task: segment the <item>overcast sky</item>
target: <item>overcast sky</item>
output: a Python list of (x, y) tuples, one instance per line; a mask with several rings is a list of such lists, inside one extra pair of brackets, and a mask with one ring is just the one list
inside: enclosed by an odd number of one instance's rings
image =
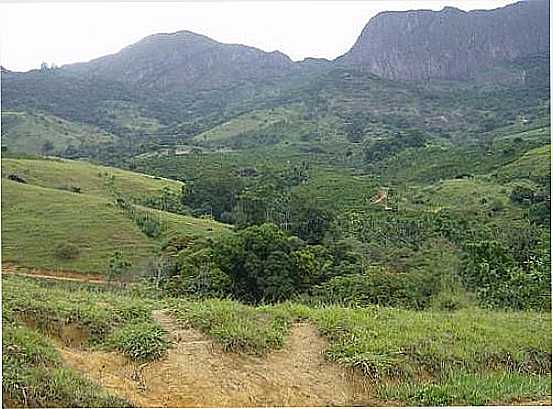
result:
[(332, 59), (346, 52), (352, 45), (369, 19), (379, 12), (389, 10), (431, 9), (440, 11), (445, 5), (459, 7), (464, 10), (497, 8), (514, 2), (514, 0), (448, 0), (374, 1), (257, 1), (235, 2), (228, 1), (148, 3), (7, 3), (0, 3), (0, 64), (11, 70), (24, 71), (38, 67), (42, 61), (59, 65), (87, 60), (116, 52), (148, 35), (155, 33), (188, 30), (206, 35), (220, 42), (245, 44), (267, 51), (280, 50), (296, 61), (308, 57), (323, 57)]

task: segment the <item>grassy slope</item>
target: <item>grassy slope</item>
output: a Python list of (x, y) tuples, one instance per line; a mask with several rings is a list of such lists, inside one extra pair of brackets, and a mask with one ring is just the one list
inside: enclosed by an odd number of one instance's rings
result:
[[(90, 272), (106, 270), (110, 255), (117, 249), (121, 250), (132, 262), (138, 262), (154, 252), (155, 246), (124, 213), (104, 198), (21, 184), (3, 179), (2, 184), (2, 239), (3, 261), (29, 266)], [(55, 247), (60, 243), (73, 243), (80, 248), (80, 256), (73, 260), (61, 260), (54, 255)]]
[(207, 131), (195, 136), (193, 139), (196, 142), (223, 142), (229, 138), (235, 137), (245, 132), (262, 129), (279, 121), (285, 121), (293, 113), (281, 108), (263, 111), (255, 111), (240, 115), (220, 125), (214, 127)]
[(504, 179), (533, 179), (537, 178), (541, 179), (546, 178), (550, 175), (551, 169), (551, 145), (547, 145), (533, 149), (527, 152), (519, 159), (509, 164), (502, 167), (498, 172), (499, 178)]
[(72, 145), (76, 147), (82, 144), (93, 144), (111, 141), (117, 137), (88, 125), (68, 121), (49, 114), (40, 114), (24, 112), (2, 112), (2, 145), (7, 146), (9, 151), (31, 153), (40, 153), (43, 145), (46, 141), (50, 141), (53, 145), (53, 152), (63, 151), (67, 146)]
[[(3, 261), (16, 263), (24, 266), (85, 272), (103, 272), (107, 267), (110, 255), (116, 250), (121, 250), (130, 261), (138, 265), (148, 257), (154, 254), (158, 246), (158, 242), (146, 236), (126, 213), (113, 204), (113, 191), (129, 196), (157, 196), (164, 187), (179, 192), (183, 183), (77, 161), (24, 159), (3, 159), (2, 164), (3, 175), (14, 173), (24, 178), (29, 184), (21, 184), (2, 178), (2, 239)], [(218, 234), (228, 229), (225, 225), (211, 221), (141, 207), (142, 210), (155, 213), (159, 221), (166, 225), (168, 233), (204, 235)], [(78, 259), (62, 260), (55, 256), (55, 247), (61, 243), (71, 243), (80, 247)], [(82, 194), (67, 191), (72, 186), (80, 186)]]
[(111, 197), (113, 190), (131, 196), (138, 194), (156, 196), (166, 187), (176, 192), (180, 191), (183, 184), (177, 181), (159, 178), (109, 167), (101, 166), (79, 161), (56, 159), (7, 159), (2, 159), (2, 174), (4, 178), (9, 174), (16, 174), (26, 180), (29, 184), (56, 189), (68, 189), (72, 186), (81, 187), (81, 193), (104, 197)]

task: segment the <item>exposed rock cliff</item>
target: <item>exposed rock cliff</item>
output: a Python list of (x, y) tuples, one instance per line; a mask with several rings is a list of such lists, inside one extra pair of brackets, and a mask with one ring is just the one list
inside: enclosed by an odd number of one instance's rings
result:
[(480, 10), (467, 12), (451, 7), (447, 7), (440, 11), (421, 10), (402, 12), (384, 12), (377, 15), (370, 20), (352, 48), (344, 55), (336, 60), (338, 63), (361, 66), (374, 73), (387, 78), (394, 79), (422, 80), (429, 79), (466, 79), (478, 75), (479, 71), (500, 62), (513, 60), (520, 57), (549, 53), (549, 2), (545, 0), (529, 0), (493, 10), (486, 11)]

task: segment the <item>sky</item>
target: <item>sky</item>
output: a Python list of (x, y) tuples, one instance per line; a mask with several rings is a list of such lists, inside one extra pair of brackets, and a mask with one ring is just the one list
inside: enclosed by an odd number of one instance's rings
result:
[(321, 57), (332, 59), (346, 52), (353, 44), (369, 19), (381, 11), (423, 9), (441, 10), (445, 6), (453, 6), (464, 10), (497, 8), (515, 2), (515, 0), (424, 0), (397, 1), (393, 0), (351, 1), (236, 1), (140, 2), (110, 3), (106, 2), (84, 3), (77, 2), (31, 3), (20, 0), (16, 3), (0, 2), (0, 64), (6, 68), (15, 71), (25, 71), (39, 67), (42, 62), (53, 63), (59, 66), (70, 63), (85, 61), (118, 51), (150, 34), (188, 30), (205, 35), (223, 43), (237, 43), (259, 48), (266, 51), (280, 50), (295, 60), (301, 60), (307, 57)]

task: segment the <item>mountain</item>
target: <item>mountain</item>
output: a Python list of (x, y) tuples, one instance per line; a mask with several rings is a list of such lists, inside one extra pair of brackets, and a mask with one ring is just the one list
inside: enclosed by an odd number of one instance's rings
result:
[(8, 73), (11, 71), (9, 70), (4, 67), (0, 65), (0, 73)]
[[(416, 128), (439, 140), (456, 141), (477, 139), (480, 132), (522, 121), (528, 123), (548, 117), (549, 105), (548, 5), (544, 0), (533, 0), (489, 11), (466, 12), (449, 7), (437, 12), (426, 10), (382, 13), (371, 19), (350, 52), (333, 61), (315, 57), (296, 62), (279, 52), (267, 52), (243, 45), (227, 44), (187, 31), (151, 35), (117, 53), (86, 62), (25, 72), (1, 72), (2, 109), (11, 113), (2, 117), (3, 135), (10, 151), (37, 151), (49, 140), (57, 153), (70, 157), (93, 157), (108, 162), (121, 155), (132, 157), (150, 150), (172, 148), (177, 145), (198, 144), (209, 149), (241, 149), (288, 143), (306, 144), (300, 149), (311, 150), (314, 144), (345, 143), (358, 147), (367, 140), (386, 139), (391, 143), (407, 129)], [(445, 83), (428, 79), (464, 80)]]
[(524, 57), (549, 53), (549, 2), (544, 0), (530, 0), (489, 11), (479, 10), (467, 12), (447, 6), (441, 11), (422, 10), (401, 12), (384, 12), (377, 15), (370, 20), (353, 46), (346, 54), (335, 60), (337, 63), (361, 67), (377, 75), (391, 79), (414, 80), (440, 79), (451, 80), (463, 80), (475, 77), (482, 71), (492, 66)]
[(89, 62), (67, 65), (61, 68), (75, 73), (128, 83), (155, 90), (190, 90), (218, 88), (236, 82), (282, 76), (294, 68), (294, 64), (289, 57), (278, 51), (265, 52), (256, 48), (241, 45), (221, 43), (207, 37), (186, 30), (173, 33), (162, 33), (149, 36), (115, 54), (102, 57)]

